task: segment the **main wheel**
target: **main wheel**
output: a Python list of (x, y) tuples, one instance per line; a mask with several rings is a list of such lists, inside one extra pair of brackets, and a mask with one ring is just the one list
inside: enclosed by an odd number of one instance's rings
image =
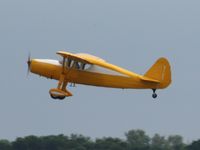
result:
[(57, 97), (52, 94), (50, 94), (51, 98), (55, 99), (59, 98)]
[(154, 99), (157, 98), (157, 94), (155, 93), (153, 93), (152, 96)]
[(64, 96), (54, 96), (53, 94), (49, 95), (52, 97), (50, 98), (62, 100), (66, 97)]
[(65, 96), (60, 96), (57, 98), (61, 100), (65, 99)]

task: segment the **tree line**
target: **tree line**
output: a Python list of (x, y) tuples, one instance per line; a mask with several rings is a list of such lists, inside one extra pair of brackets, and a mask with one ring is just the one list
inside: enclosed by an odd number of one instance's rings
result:
[(0, 150), (200, 150), (200, 140), (194, 141), (189, 144), (184, 144), (182, 136), (178, 135), (173, 135), (166, 137), (156, 134), (152, 137), (148, 136), (143, 130), (131, 130), (124, 134), (126, 138), (124, 139), (110, 137), (98, 138), (94, 140), (88, 137), (82, 135), (72, 134), (68, 136), (62, 134), (58, 135), (40, 136), (41, 137), (30, 135), (32, 136), (27, 136), (22, 138), (18, 138), (14, 141), (0, 140)]

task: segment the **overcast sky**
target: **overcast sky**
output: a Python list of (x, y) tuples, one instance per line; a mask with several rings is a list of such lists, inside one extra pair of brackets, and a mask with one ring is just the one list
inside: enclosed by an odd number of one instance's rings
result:
[[(166, 136), (173, 134), (179, 134), (183, 136), (187, 142), (200, 138), (200, 121), (199, 117), (200, 111), (199, 87), (200, 83), (200, 59), (199, 61), (200, 53), (200, 1), (176, 0), (169, 0), (165, 1), (155, 0), (57, 0), (37, 0), (33, 1), (21, 0), (0, 0), (0, 64), (0, 89), (1, 93), (0, 104), (0, 139), (8, 139), (13, 140), (17, 137), (29, 135), (43, 135), (58, 134), (62, 133), (68, 135), (72, 133), (82, 134), (93, 138), (107, 136), (124, 138), (124, 133), (132, 129), (142, 129), (152, 136), (156, 133)], [(140, 74), (144, 74), (159, 57), (167, 57), (171, 63), (172, 69), (172, 85), (168, 88), (164, 90), (157, 90), (158, 97), (155, 101), (151, 96), (153, 91), (149, 90), (126, 90), (101, 88), (79, 85), (75, 88), (67, 88), (75, 95), (62, 101), (56, 101), (50, 98), (48, 93), (49, 89), (57, 86), (57, 81), (50, 80), (31, 74), (26, 78), (27, 65), (26, 62), (29, 51), (33, 58), (43, 58), (60, 59), (55, 52), (62, 49), (75, 53), (89, 53), (103, 58), (109, 62), (120, 66)]]

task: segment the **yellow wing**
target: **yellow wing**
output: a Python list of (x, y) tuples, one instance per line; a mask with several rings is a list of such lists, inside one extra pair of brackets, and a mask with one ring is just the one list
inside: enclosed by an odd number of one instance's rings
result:
[(130, 71), (126, 70), (122, 68), (109, 63), (102, 59), (98, 57), (90, 55), (91, 54), (76, 54), (86, 60), (90, 61), (91, 64), (94, 64), (105, 68), (110, 69), (114, 71), (121, 72), (119, 73), (125, 74), (131, 77), (138, 77), (142, 80), (148, 82), (159, 83), (159, 81), (151, 78), (139, 75)]
[(159, 81), (148, 77), (142, 76), (133, 72), (127, 70), (122, 68), (109, 63), (104, 60), (100, 58), (89, 54), (81, 53), (77, 54), (73, 54), (68, 52), (60, 51), (59, 51), (56, 53), (66, 58), (70, 58), (78, 61), (90, 64), (96, 65), (112, 70), (126, 75), (130, 77), (135, 77), (133, 78), (137, 77), (144, 81), (148, 82), (159, 83)]
[(65, 58), (69, 58), (75, 60), (85, 63), (92, 64), (90, 62), (83, 58), (75, 54), (74, 54), (67, 52), (62, 51), (58, 51), (57, 54)]
[(85, 62), (89, 64), (98, 65), (98, 66), (106, 68), (114, 71), (119, 72), (128, 76), (133, 77), (140, 76), (137, 74), (122, 68), (109, 63), (102, 59), (98, 57), (88, 54), (83, 53), (75, 54), (70, 53), (62, 51), (59, 51), (56, 53), (64, 57), (73, 59), (78, 61)]

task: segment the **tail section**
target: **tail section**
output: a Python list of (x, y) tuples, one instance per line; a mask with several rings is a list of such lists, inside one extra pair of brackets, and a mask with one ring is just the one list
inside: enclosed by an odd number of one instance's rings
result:
[(163, 89), (161, 88), (166, 88), (171, 82), (171, 70), (170, 65), (167, 59), (165, 58), (162, 58), (158, 59), (152, 67), (145, 73), (144, 77), (145, 77), (155, 80), (159, 81), (159, 83), (158, 88)]

